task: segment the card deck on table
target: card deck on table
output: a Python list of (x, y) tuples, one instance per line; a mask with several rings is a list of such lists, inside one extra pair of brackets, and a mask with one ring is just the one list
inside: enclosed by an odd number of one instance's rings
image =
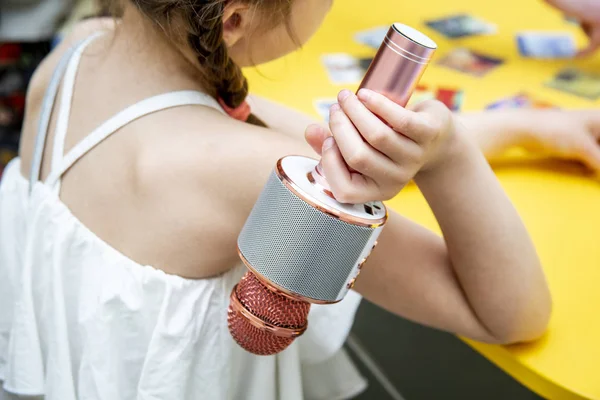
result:
[(496, 26), (487, 22), (467, 14), (459, 14), (435, 20), (427, 21), (426, 25), (449, 38), (459, 38), (478, 35), (494, 34), (497, 30)]
[(553, 88), (591, 100), (597, 100), (600, 96), (600, 74), (585, 71), (574, 68), (566, 68), (561, 71), (550, 81), (546, 83), (547, 86)]
[(577, 54), (576, 45), (574, 37), (570, 33), (556, 32), (523, 32), (516, 35), (516, 39), (520, 55), (524, 57), (542, 59), (572, 58)]
[(495, 68), (502, 64), (505, 62), (501, 59), (477, 53), (465, 48), (456, 48), (442, 58), (437, 64), (460, 71), (474, 76), (481, 77), (485, 75)]
[(518, 93), (516, 95), (499, 100), (487, 106), (485, 110), (503, 109), (526, 108), (544, 109), (553, 108), (558, 108), (558, 107), (550, 103), (536, 98), (526, 93)]
[(357, 42), (370, 47), (376, 50), (379, 48), (385, 37), (389, 29), (389, 26), (381, 26), (379, 27), (375, 27), (371, 29), (366, 30), (357, 32), (354, 37)]
[(373, 58), (358, 58), (348, 54), (342, 53), (336, 53), (322, 56), (322, 61), (327, 70), (329, 78), (334, 84), (354, 84), (360, 82), (364, 76)]

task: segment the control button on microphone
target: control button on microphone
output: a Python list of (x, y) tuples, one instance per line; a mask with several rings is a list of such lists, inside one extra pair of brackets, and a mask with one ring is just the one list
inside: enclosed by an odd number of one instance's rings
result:
[(362, 259), (358, 265), (358, 269), (361, 270), (366, 262), (367, 260), (367, 258), (364, 258), (363, 261)]

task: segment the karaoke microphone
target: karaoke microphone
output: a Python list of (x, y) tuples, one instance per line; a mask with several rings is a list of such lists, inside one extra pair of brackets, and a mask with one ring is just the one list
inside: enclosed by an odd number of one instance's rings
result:
[[(288, 156), (279, 160), (238, 237), (238, 253), (248, 271), (231, 292), (228, 313), (228, 324), (231, 335), (238, 344), (249, 352), (259, 355), (271, 355), (282, 351), (307, 329), (308, 314), (311, 304), (331, 304), (341, 301), (354, 284), (373, 248), (387, 220), (387, 209), (381, 201), (361, 204), (344, 204), (335, 200), (319, 162), (310, 158), (299, 156)], [(431, 39), (413, 28), (397, 23), (391, 26), (360, 86), (383, 94), (398, 104), (405, 106), (437, 47)]]

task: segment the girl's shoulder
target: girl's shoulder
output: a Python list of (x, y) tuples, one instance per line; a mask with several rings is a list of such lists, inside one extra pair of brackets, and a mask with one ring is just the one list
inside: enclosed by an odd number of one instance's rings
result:
[(47, 67), (55, 66), (60, 58), (65, 52), (69, 48), (89, 36), (97, 32), (104, 31), (111, 31), (115, 29), (117, 23), (116, 19), (103, 17), (104, 18), (94, 18), (85, 20), (75, 24), (71, 30), (61, 40), (40, 66), (39, 70), (52, 69)]
[(40, 64), (37, 68), (30, 81), (27, 96), (27, 103), (28, 109), (36, 109), (41, 101), (45, 92), (45, 88), (61, 58), (68, 49), (77, 43), (96, 32), (114, 30), (117, 22), (111, 18), (95, 18), (85, 20), (74, 25), (70, 32), (62, 38), (60, 42)]

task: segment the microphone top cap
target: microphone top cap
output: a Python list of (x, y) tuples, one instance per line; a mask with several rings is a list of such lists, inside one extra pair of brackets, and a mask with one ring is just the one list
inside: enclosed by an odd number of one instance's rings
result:
[(396, 32), (415, 43), (421, 46), (425, 47), (429, 49), (436, 50), (438, 46), (433, 40), (421, 32), (409, 26), (399, 23), (394, 23), (392, 26)]

